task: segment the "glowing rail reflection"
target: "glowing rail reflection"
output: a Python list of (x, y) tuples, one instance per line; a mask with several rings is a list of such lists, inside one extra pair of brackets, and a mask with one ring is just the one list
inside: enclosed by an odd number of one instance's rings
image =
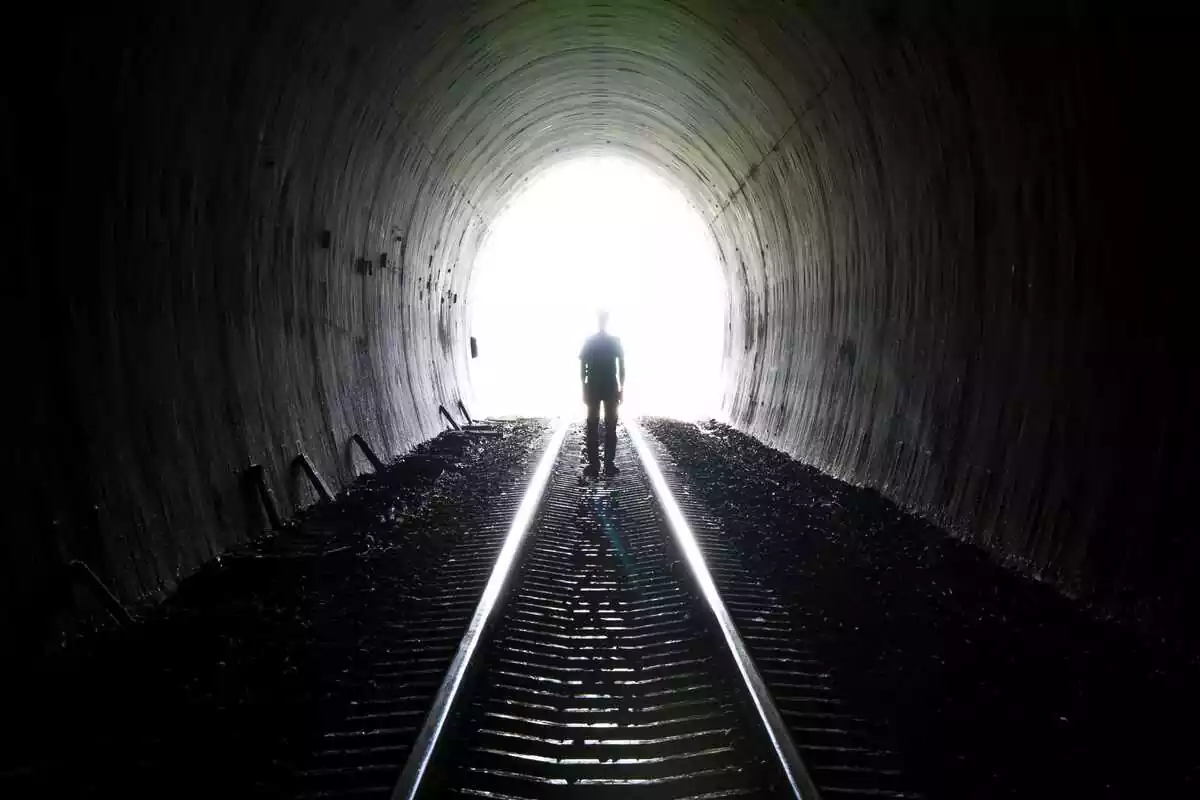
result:
[(669, 488), (654, 455), (637, 423), (626, 421), (625, 427), (667, 518), (673, 535), (684, 556), (729, 648), (796, 797), (805, 800), (816, 800), (820, 796), (800, 757), (785, 723), (760, 673), (752, 660), (729, 612), (718, 592), (693, 533)]
[(474, 653), (490, 621), (533, 517), (539, 506), (569, 425), (564, 418), (556, 422), (549, 445), (541, 458), (513, 520), (492, 572), (464, 636), (447, 672), (399, 780), (392, 792), (392, 800), (411, 800), (417, 796), (440, 735), (452, 711), (456, 697)]

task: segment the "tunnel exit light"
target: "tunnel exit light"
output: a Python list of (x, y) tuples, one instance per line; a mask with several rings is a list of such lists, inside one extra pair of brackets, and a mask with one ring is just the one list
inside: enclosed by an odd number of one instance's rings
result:
[(666, 180), (638, 162), (616, 157), (589, 157), (558, 164), (535, 179), (497, 218), (478, 255), (468, 295), (471, 335), (477, 338), (479, 357), (471, 361), (471, 377), (477, 405), (487, 416), (582, 414), (577, 358), (584, 339), (595, 330), (597, 309), (610, 311), (609, 331), (622, 339), (629, 367), (624, 413), (696, 418), (716, 416), (720, 401), (720, 375), (726, 307), (724, 283), (711, 233), (697, 210)]

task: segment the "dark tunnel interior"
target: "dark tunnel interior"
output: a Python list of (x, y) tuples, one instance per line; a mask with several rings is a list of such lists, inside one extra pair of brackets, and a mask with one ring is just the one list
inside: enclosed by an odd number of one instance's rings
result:
[(707, 216), (729, 286), (724, 411), (732, 426), (850, 483), (873, 488), (1014, 569), (1161, 638), (1183, 638), (1197, 607), (1197, 536), (1192, 513), (1197, 396), (1187, 283), (1194, 202), (1182, 203), (1195, 150), (1180, 112), (1188, 51), (1179, 22), (1155, 4), (994, 2), (613, 0), (258, 2), (139, 3), (46, 11), (11, 52), (2, 155), (17, 192), (9, 254), (10, 467), (17, 472), (3, 547), (4, 609), (17, 637), (49, 603), (46, 575), (64, 560), (84, 560), (124, 603), (161, 599), (198, 568), (263, 527), (240, 476), (259, 464), (286, 515), (316, 499), (294, 464), (303, 452), (337, 491), (363, 469), (352, 435), (393, 456), (441, 431), (439, 407), (471, 402), (466, 377), (471, 344), (464, 303), (475, 252), (500, 208), (538, 171), (582, 153), (619, 152), (666, 172)]

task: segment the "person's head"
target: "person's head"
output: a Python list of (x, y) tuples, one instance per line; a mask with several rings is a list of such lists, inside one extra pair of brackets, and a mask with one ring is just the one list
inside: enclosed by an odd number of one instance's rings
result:
[(597, 314), (598, 324), (599, 330), (602, 332), (606, 331), (607, 326), (609, 319), (609, 312), (605, 310), (600, 310)]

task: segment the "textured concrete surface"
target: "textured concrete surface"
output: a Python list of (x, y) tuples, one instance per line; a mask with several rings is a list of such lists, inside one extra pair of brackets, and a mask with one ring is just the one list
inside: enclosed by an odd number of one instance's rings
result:
[(302, 450), (336, 489), (361, 469), (348, 440), (355, 432), (392, 455), (438, 431), (437, 405), (467, 394), (464, 298), (475, 248), (497, 210), (537, 170), (580, 151), (617, 147), (676, 178), (711, 222), (730, 280), (726, 410), (737, 427), (850, 481), (869, 484), (1018, 567), (1116, 611), (1168, 629), (1196, 599), (1186, 577), (1196, 555), (1195, 524), (1174, 519), (1189, 483), (1196, 388), (1173, 265), (1183, 262), (1183, 205), (1171, 197), (1192, 162), (1173, 114), (1186, 73), (1179, 20), (1159, 18), (1156, 4), (812, 2), (641, 0), (264, 2), (130, 3), (113, 9), (46, 6), (11, 49), (2, 156), (19, 189), (6, 332), (18, 385), (13, 423), (20, 504), (4, 538), (5, 606), (24, 624), (59, 599), (46, 577), (63, 557), (86, 558), (124, 601), (155, 596), (263, 524), (238, 487), (241, 470), (259, 462), (287, 513), (313, 499), (291, 464)]

